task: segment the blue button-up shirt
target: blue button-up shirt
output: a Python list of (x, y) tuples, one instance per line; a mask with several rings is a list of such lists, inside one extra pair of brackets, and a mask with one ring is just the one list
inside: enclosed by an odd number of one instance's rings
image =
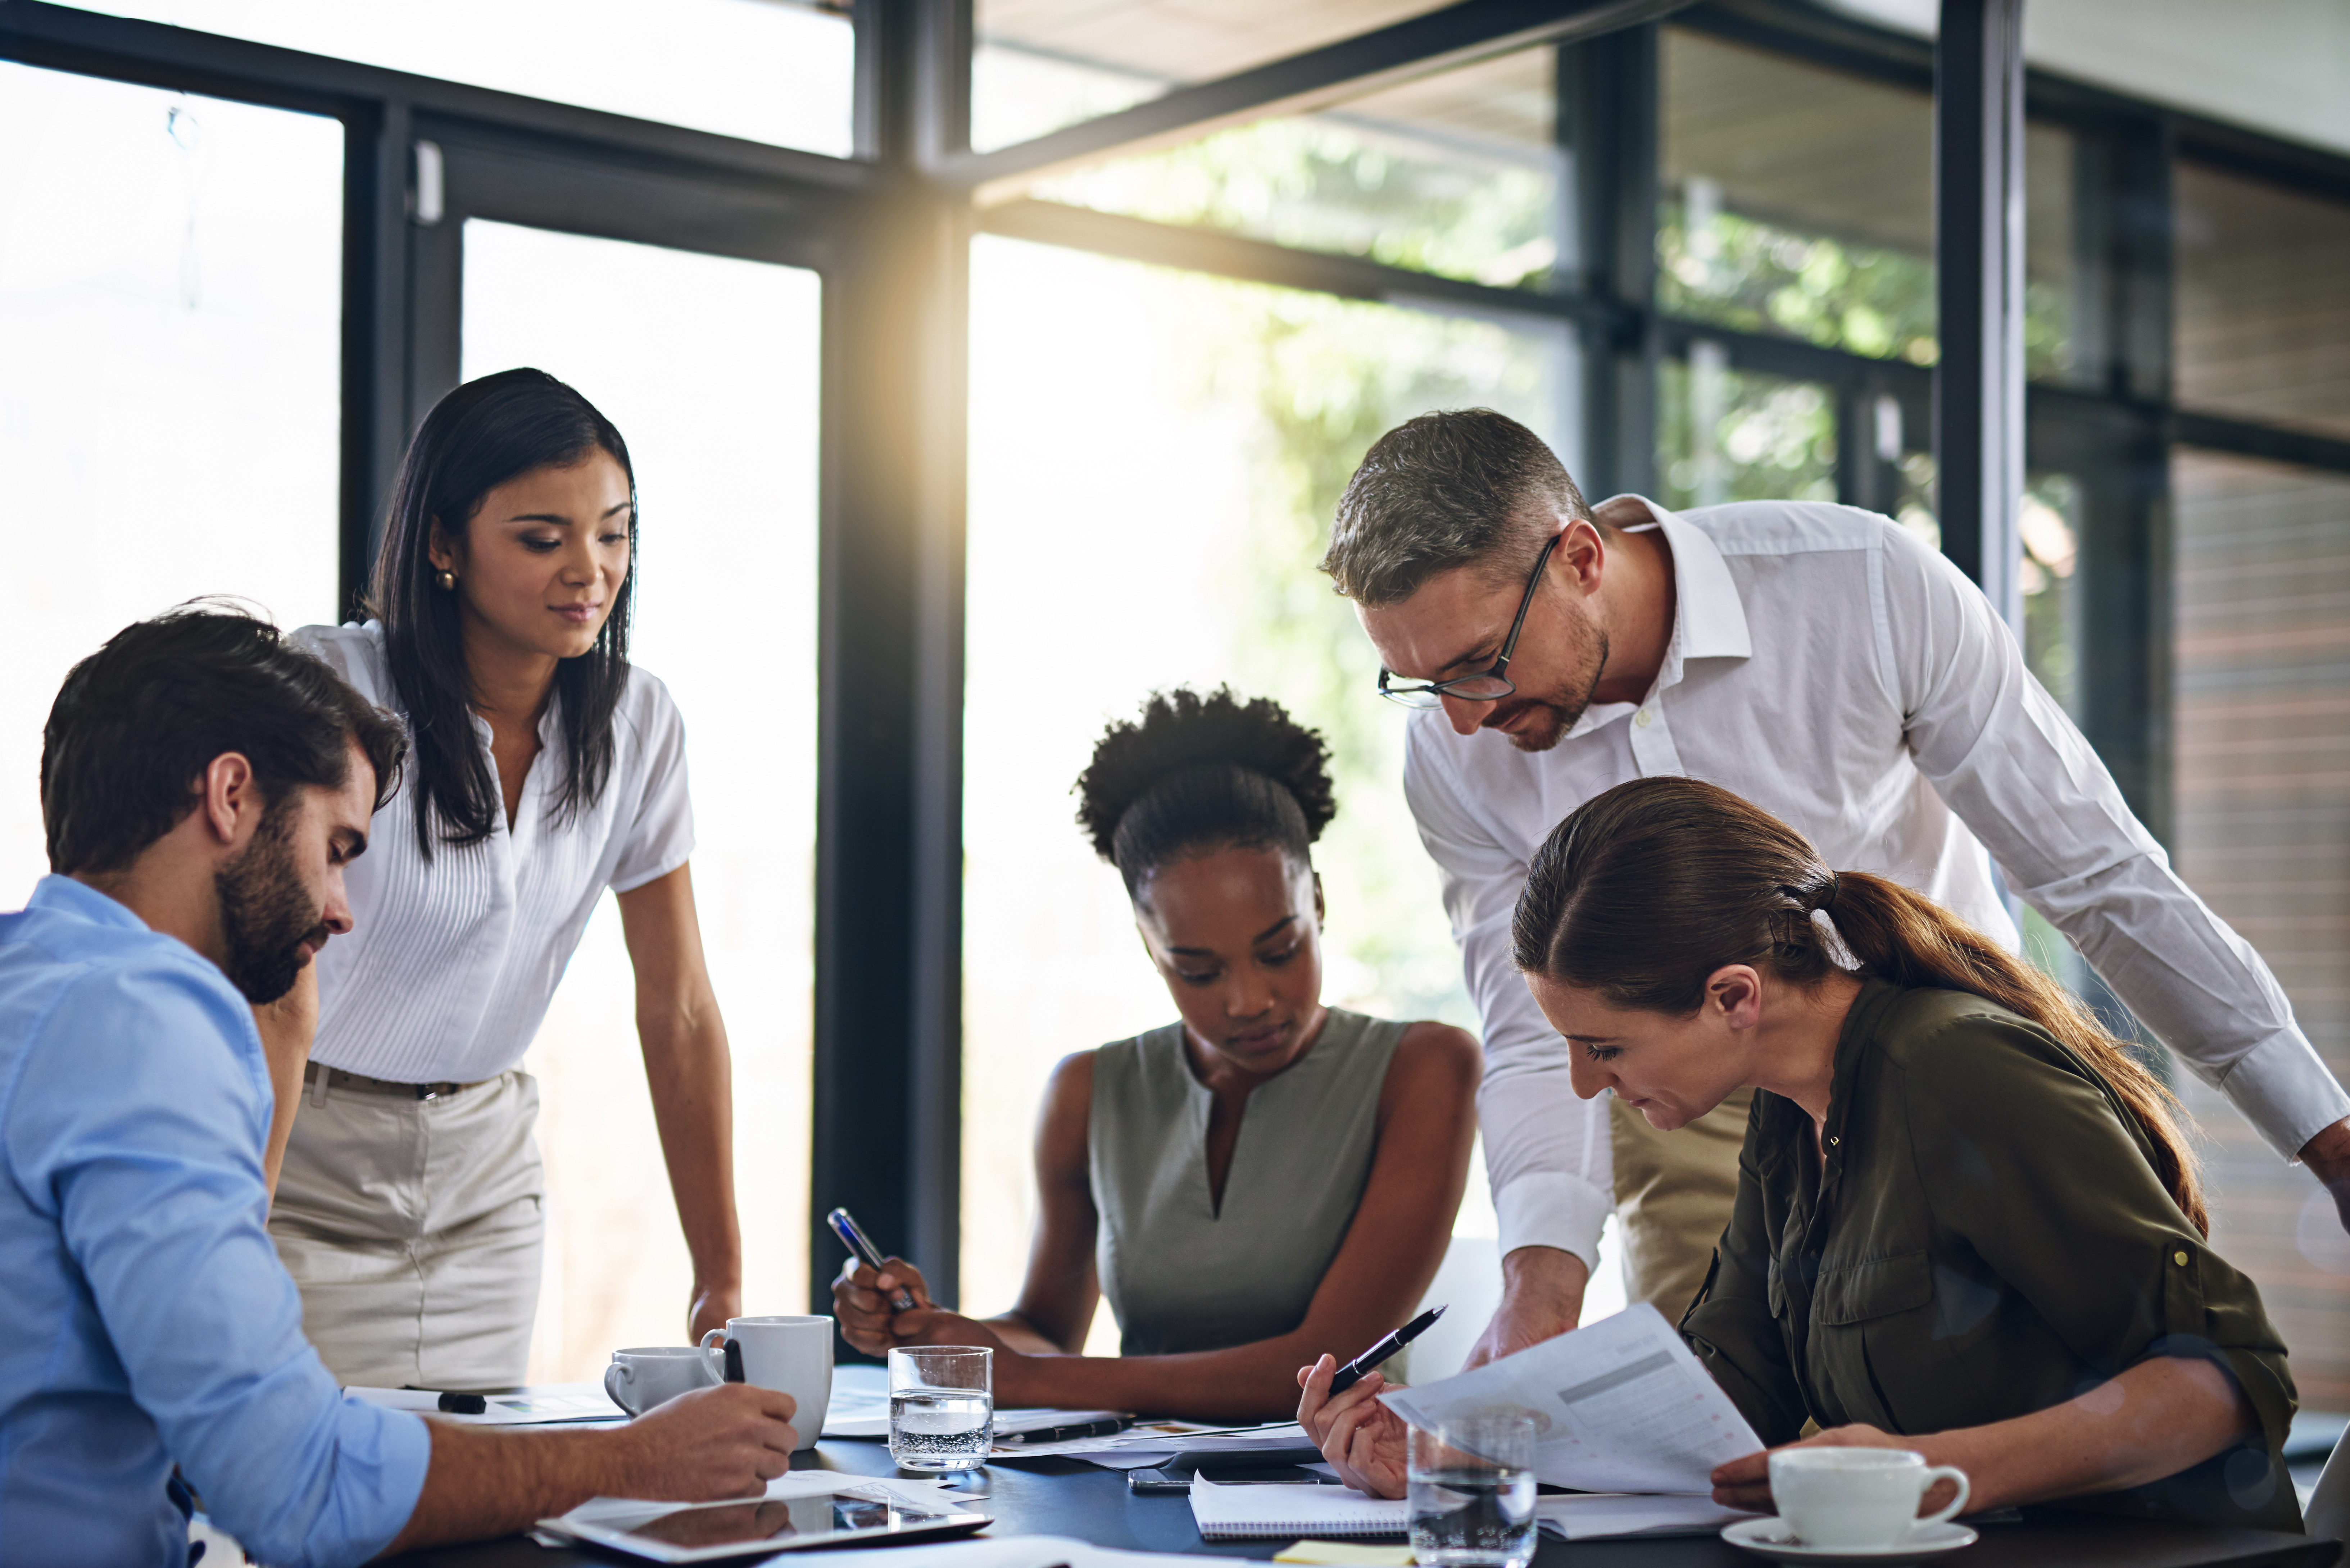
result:
[(281, 1566), (361, 1563), (380, 1551), (408, 1521), (421, 1490), (430, 1442), (421, 1419), (345, 1399), (302, 1333), (300, 1298), (266, 1236), (263, 1155), (274, 1096), (249, 1007), (216, 967), (93, 888), (55, 875), (42, 879), (26, 910), (0, 917), (0, 1564), (184, 1564), (187, 1526), (165, 1493), (174, 1462), (212, 1518), (259, 1560)]

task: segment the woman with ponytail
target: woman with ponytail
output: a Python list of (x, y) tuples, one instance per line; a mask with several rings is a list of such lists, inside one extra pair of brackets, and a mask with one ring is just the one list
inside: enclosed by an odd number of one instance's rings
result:
[[(1578, 1095), (1612, 1091), (1661, 1130), (1680, 1127), (1742, 1086), (1755, 1087), (1733, 1216), (1680, 1331), (1767, 1444), (1901, 1447), (1968, 1472), (1975, 1511), (2052, 1501), (2153, 1517), (2299, 1530), (2295, 1491), (2279, 1456), (2296, 1402), (2282, 1345), (2251, 1282), (2208, 1248), (2206, 1203), (2171, 1100), (2157, 1079), (2059, 986), (1925, 898), (1881, 877), (1825, 867), (1801, 834), (1711, 784), (1659, 776), (1601, 794), (1559, 825), (1536, 856), (1514, 917), (1514, 959), (1571, 1058)], [(1357, 1483), (1382, 1484), (1396, 1436), (1361, 1386), (1326, 1404), (1320, 1376), (1305, 1375), (1304, 1420)], [(1715, 1472), (1716, 1498), (1739, 1507), (1769, 1507), (1767, 1465), (1760, 1453)]]
[[(1442, 1261), (1467, 1175), (1482, 1057), (1469, 1034), (1437, 1022), (1386, 1022), (1324, 1004), (1320, 997), (1323, 898), (1309, 847), (1336, 813), (1324, 742), (1270, 701), (1179, 690), (1151, 697), (1139, 722), (1111, 725), (1077, 784), (1080, 824), (1097, 851), (1122, 874), (1144, 949), (1175, 1002), (1179, 1022), (1063, 1060), (1048, 1085), (1035, 1146), (1040, 1209), (1024, 1289), (1013, 1311), (980, 1322), (933, 1305), (919, 1271), (893, 1258), (879, 1272), (852, 1260), (833, 1288), (843, 1336), (868, 1355), (910, 1343), (993, 1345), (995, 1396), (1002, 1405), (1139, 1410), (1217, 1420), (1284, 1417), (1294, 1405), (1293, 1367), (1325, 1345), (1365, 1346), (1409, 1317)], [(1122, 1334), (1120, 1357), (1081, 1355), (1101, 1297), (1107, 1297)], [(915, 1305), (895, 1311), (889, 1298), (902, 1286)]]

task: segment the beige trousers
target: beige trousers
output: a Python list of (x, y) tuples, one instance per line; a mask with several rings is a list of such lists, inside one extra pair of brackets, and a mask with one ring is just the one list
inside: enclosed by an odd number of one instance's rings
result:
[(511, 1386), (524, 1381), (542, 1274), (544, 1171), (533, 1135), (538, 1099), (536, 1080), (518, 1070), (432, 1101), (306, 1085), (269, 1221), (270, 1235), (302, 1295), (305, 1332), (341, 1384), (466, 1390)]
[(1728, 1223), (1737, 1189), (1739, 1156), (1746, 1129), (1752, 1091), (1739, 1090), (1707, 1115), (1669, 1134), (1652, 1127), (1642, 1115), (1611, 1096), (1610, 1106), (1615, 1191), (1624, 1244), (1627, 1301), (1652, 1303), (1666, 1318), (1676, 1324), (1704, 1282), (1715, 1247)]

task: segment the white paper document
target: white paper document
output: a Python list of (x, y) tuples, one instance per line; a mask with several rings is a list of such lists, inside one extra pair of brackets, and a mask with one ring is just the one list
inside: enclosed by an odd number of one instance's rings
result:
[(1412, 1425), (1433, 1428), (1473, 1413), (1518, 1407), (1534, 1416), (1538, 1433), (1534, 1468), (1540, 1480), (1586, 1492), (1689, 1493), (1711, 1490), (1710, 1471), (1723, 1462), (1756, 1452), (1763, 1447), (1738, 1409), (1653, 1306), (1642, 1304), (1446, 1380), (1383, 1393), (1381, 1400)]
[(1179, 1451), (1220, 1453), (1243, 1457), (1254, 1451), (1310, 1446), (1310, 1440), (1295, 1422), (1257, 1428), (1233, 1428), (1175, 1420), (1140, 1422), (1117, 1436), (1048, 1442), (1027, 1440), (1016, 1445), (998, 1444), (995, 1456), (1005, 1458), (1057, 1456), (1075, 1459), (1107, 1468), (1129, 1469), (1162, 1462)]
[[(877, 1398), (861, 1389), (847, 1399), (837, 1388), (826, 1412), (822, 1436), (828, 1438), (886, 1438), (889, 1434), (889, 1417), (886, 1392)], [(1064, 1410), (1043, 1407), (999, 1408), (993, 1412), (994, 1432), (997, 1438), (1116, 1418), (1123, 1413), (1100, 1410)]]
[(484, 1414), (443, 1414), (439, 1408), (440, 1395), (434, 1391), (351, 1386), (342, 1392), (379, 1407), (410, 1410), (462, 1425), (509, 1426), (628, 1421), (627, 1413), (612, 1402), (598, 1383), (533, 1385), (508, 1393), (486, 1395)]

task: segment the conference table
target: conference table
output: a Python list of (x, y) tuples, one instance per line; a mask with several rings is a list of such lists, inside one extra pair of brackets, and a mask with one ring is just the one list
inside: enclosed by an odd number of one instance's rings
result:
[[(1047, 1534), (1080, 1538), (1101, 1547), (1264, 1560), (1287, 1542), (1278, 1541), (1203, 1542), (1185, 1497), (1132, 1495), (1122, 1473), (1065, 1459), (1040, 1458), (993, 1463), (969, 1476), (973, 1508), (994, 1516), (989, 1535)], [(2335, 1563), (2342, 1546), (2293, 1534), (2075, 1516), (1979, 1526), (1982, 1539), (1970, 1547), (1926, 1561), (1962, 1568), (2322, 1568)], [(1711, 1535), (1564, 1542), (1544, 1535), (1533, 1568), (1762, 1568), (1763, 1561)], [(541, 1547), (525, 1536), (415, 1553), (390, 1560), (413, 1568), (540, 1568), (594, 1563), (608, 1566), (616, 1559), (567, 1549)], [(795, 1458), (794, 1468), (827, 1469), (849, 1476), (899, 1476), (882, 1441), (827, 1438)], [(879, 1369), (842, 1367), (841, 1376), (864, 1380)], [(822, 1553), (803, 1553), (801, 1568), (822, 1568)]]

